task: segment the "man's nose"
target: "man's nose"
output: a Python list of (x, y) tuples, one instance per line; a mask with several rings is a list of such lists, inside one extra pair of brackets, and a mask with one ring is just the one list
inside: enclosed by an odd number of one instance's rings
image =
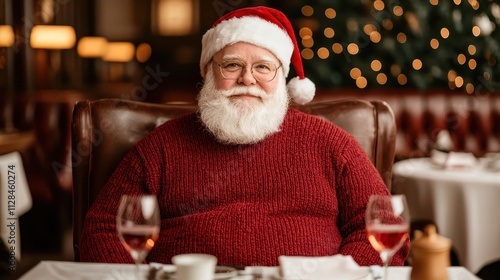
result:
[(247, 67), (242, 68), (240, 77), (239, 77), (238, 81), (246, 85), (251, 85), (256, 83), (257, 82), (253, 75), (253, 71), (251, 67), (253, 67), (250, 65), (245, 66)]

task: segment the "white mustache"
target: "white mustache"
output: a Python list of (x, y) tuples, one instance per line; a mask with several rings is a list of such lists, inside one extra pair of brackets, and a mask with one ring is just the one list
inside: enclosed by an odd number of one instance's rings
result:
[(224, 96), (228, 97), (236, 95), (247, 94), (264, 99), (268, 97), (268, 96), (265, 91), (257, 87), (237, 87), (230, 89), (223, 92)]

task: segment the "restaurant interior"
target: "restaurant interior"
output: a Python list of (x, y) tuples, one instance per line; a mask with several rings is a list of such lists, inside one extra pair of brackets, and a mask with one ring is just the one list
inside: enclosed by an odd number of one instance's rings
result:
[[(0, 0), (0, 155), (19, 153), (26, 178), (30, 203), (27, 210), (18, 218), (21, 244), (15, 272), (8, 272), (8, 248), (3, 240), (0, 278), (15, 279), (43, 260), (73, 260), (73, 166), (78, 160), (71, 142), (73, 110), (76, 103), (83, 100), (116, 99), (159, 104), (196, 105), (196, 96), (202, 84), (199, 67), (202, 34), (221, 16), (238, 8), (263, 5), (281, 10), (289, 17), (295, 29), (306, 74), (317, 86), (316, 95), (312, 103), (330, 102), (343, 99), (382, 100), (390, 107), (396, 129), (394, 137), (394, 169), (392, 191), (418, 196), (420, 200), (409, 198), (411, 209), (423, 209), (411, 214), (423, 223), (434, 223), (442, 235), (452, 239), (454, 246), (451, 255), (452, 265), (463, 266), (483, 279), (500, 279), (500, 221), (497, 214), (490, 219), (473, 216), (480, 212), (461, 210), (462, 216), (445, 216), (457, 209), (478, 209), (481, 204), (494, 213), (500, 197), (500, 33), (500, 3), (489, 0), (438, 0), (396, 1), (370, 0), (333, 1), (213, 0)], [(451, 199), (452, 195), (440, 194), (439, 200), (424, 197), (432, 192), (416, 194), (414, 190), (405, 190), (407, 169), (395, 167), (411, 158), (437, 160), (444, 154), (449, 157), (437, 167), (442, 173), (423, 174), (421, 181), (411, 182), (416, 185), (436, 183), (454, 176), (442, 171), (451, 170), (461, 176), (474, 169), (463, 181), (475, 187), (464, 199)], [(482, 190), (481, 183), (488, 192), (480, 201), (468, 201)], [(437, 209), (444, 204), (453, 209), (440, 214)], [(487, 168), (487, 174), (477, 173), (479, 163)], [(454, 229), (449, 219), (461, 225)], [(485, 231), (489, 231), (488, 240), (481, 235)], [(476, 250), (488, 246), (489, 252)], [(481, 239), (484, 244), (469, 243)], [(471, 226), (487, 229), (474, 231)], [(451, 154), (457, 162), (451, 164)], [(491, 176), (494, 183), (485, 182)]]

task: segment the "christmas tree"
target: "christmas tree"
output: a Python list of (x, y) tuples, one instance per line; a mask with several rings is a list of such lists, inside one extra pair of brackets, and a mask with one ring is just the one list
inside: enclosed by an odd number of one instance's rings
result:
[(487, 88), (491, 91), (500, 88), (500, 6), (498, 1), (486, 0), (403, 0), (399, 1), (365, 0), (306, 0), (289, 3), (280, 8), (292, 19), (297, 31), (297, 39), (301, 47), (305, 70), (318, 87), (392, 88), (397, 87), (406, 87), (424, 90), (439, 88), (460, 89), (470, 94), (478, 90)]

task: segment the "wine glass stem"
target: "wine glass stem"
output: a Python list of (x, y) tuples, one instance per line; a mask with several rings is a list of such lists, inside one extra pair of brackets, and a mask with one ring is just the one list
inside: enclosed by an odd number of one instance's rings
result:
[(388, 267), (390, 264), (392, 260), (393, 254), (393, 252), (389, 251), (382, 251), (380, 254), (380, 256), (383, 262), (383, 279), (386, 280), (388, 279)]
[(138, 280), (142, 279), (141, 278), (141, 276), (139, 268), (139, 263), (137, 260), (135, 263), (135, 278)]

